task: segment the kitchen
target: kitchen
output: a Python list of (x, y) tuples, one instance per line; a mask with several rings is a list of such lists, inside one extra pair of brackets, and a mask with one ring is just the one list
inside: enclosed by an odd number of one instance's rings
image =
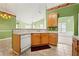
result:
[[(71, 4), (71, 3), (61, 3), (61, 4), (53, 4), (53, 3), (50, 4), (48, 2), (47, 4), (44, 3), (44, 4), (43, 3), (40, 4), (38, 3), (38, 4), (34, 4), (33, 3), (32, 4), (30, 3), (30, 4), (23, 4), (23, 3), (17, 4), (16, 2), (15, 4), (6, 4), (4, 3), (4, 4), (0, 4), (3, 5), (3, 6), (0, 6), (2, 8), (3, 7), (3, 8), (1, 12), (2, 12), (3, 16), (0, 16), (1, 17), (1, 21), (3, 21), (4, 24), (0, 24), (3, 25), (3, 27), (0, 26), (1, 29), (0, 30), (3, 29), (7, 31), (10, 30), (10, 32), (8, 36), (9, 38), (8, 39), (11, 39), (9, 40), (9, 43), (5, 44), (1, 42), (2, 47), (4, 47), (4, 49), (3, 50), (1, 50), (2, 55), (7, 55), (8, 54), (8, 55), (14, 55), (15, 56), (17, 55), (19, 56), (20, 55), (20, 56), (23, 55), (23, 56), (68, 56), (68, 55), (70, 56), (74, 54), (74, 55), (78, 55), (78, 50), (76, 48), (79, 48), (77, 47), (77, 43), (78, 41), (76, 41), (74, 40), (73, 42), (73, 39), (75, 39), (72, 37), (70, 39), (72, 39), (71, 41), (72, 41), (72, 42), (70, 43), (71, 45), (68, 45), (69, 44), (69, 42), (67, 42), (68, 44), (63, 43), (63, 42), (65, 42), (64, 38), (67, 38), (67, 37), (64, 37), (60, 39), (63, 40), (62, 43), (59, 43), (59, 38), (58, 37), (60, 36), (58, 34), (61, 34), (61, 33), (58, 33), (58, 31), (59, 29), (58, 29), (58, 23), (60, 22), (58, 21), (60, 17), (66, 17), (66, 16), (69, 16), (69, 17), (73, 16), (74, 18), (73, 19), (76, 19), (74, 20), (74, 25), (73, 28), (74, 28), (74, 33), (73, 33), (74, 38), (76, 36), (78, 37), (77, 35), (78, 35), (78, 33), (79, 31), (78, 31), (78, 13), (77, 12), (78, 12), (78, 6), (79, 6), (79, 4)], [(7, 19), (6, 17), (3, 17), (4, 15), (7, 12), (7, 16), (11, 16), (10, 19)], [(4, 52), (4, 53), (2, 52), (5, 49), (5, 47), (10, 46), (9, 49), (6, 48), (7, 49), (7, 52)], [(3, 37), (5, 35), (1, 36), (3, 39), (1, 39), (3, 42), (6, 40), (6, 42), (8, 42), (8, 40), (7, 39), (3, 40), (4, 38)], [(2, 12), (4, 9), (6, 12), (4, 13), (4, 12)], [(6, 25), (6, 22), (7, 24), (9, 23), (9, 25)], [(76, 42), (75, 44), (74, 41)], [(6, 5), (7, 7), (5, 7)], [(7, 11), (5, 9), (7, 9)], [(9, 11), (11, 11), (10, 13)], [(63, 35), (65, 35), (64, 33)], [(4, 44), (5, 46), (3, 46)], [(28, 50), (30, 51), (28, 52)], [(10, 7), (8, 8), (8, 7)], [(8, 10), (10, 10), (8, 11)], [(6, 26), (8, 26), (6, 27)], [(8, 45), (6, 46), (6, 45)], [(3, 49), (1, 48), (1, 49)], [(77, 50), (75, 51), (75, 50)], [(3, 6), (4, 6), (4, 7)], [(76, 12), (77, 11), (77, 12)], [(14, 15), (13, 15), (14, 14)], [(10, 19), (11, 19), (11, 20)], [(4, 22), (5, 21), (5, 22)], [(70, 22), (70, 21), (69, 21)], [(11, 26), (10, 26), (11, 25)], [(68, 27), (67, 28), (68, 28)], [(4, 33), (3, 33), (4, 34)], [(8, 33), (7, 34), (8, 34)], [(2, 35), (2, 34), (1, 34)], [(6, 35), (7, 36), (7, 35)], [(73, 38), (73, 39), (72, 39)], [(63, 43), (63, 44), (62, 43)], [(73, 43), (73, 44), (72, 44)], [(2, 45), (3, 44), (3, 45)], [(74, 51), (74, 52), (73, 52)], [(76, 52), (77, 51), (77, 52)], [(28, 53), (27, 53), (28, 52)]]

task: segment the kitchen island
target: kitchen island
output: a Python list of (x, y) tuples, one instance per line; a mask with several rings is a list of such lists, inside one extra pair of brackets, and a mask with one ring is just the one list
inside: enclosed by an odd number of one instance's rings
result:
[(15, 29), (14, 31), (13, 29), (12, 40), (12, 48), (14, 52), (15, 53), (19, 55), (24, 51), (31, 47), (32, 45), (32, 47), (37, 46), (49, 45), (52, 44), (50, 45), (55, 45), (56, 47), (58, 40), (58, 32), (56, 31), (49, 31), (45, 29)]

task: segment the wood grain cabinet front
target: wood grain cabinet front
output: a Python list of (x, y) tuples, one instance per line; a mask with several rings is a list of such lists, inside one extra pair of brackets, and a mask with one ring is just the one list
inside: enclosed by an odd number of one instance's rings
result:
[(72, 55), (75, 56), (79, 56), (79, 40), (77, 38), (73, 38), (72, 49)]
[(56, 45), (57, 45), (58, 39), (58, 34), (54, 33), (50, 33), (49, 36), (49, 44)]
[(48, 44), (48, 33), (41, 33), (41, 44), (43, 45)]
[(52, 13), (54, 14), (48, 14), (48, 27), (54, 27), (58, 26), (58, 14), (56, 13)]
[(77, 54), (79, 57), (79, 39), (77, 42)]
[(77, 50), (76, 52), (77, 48), (77, 40), (73, 38), (72, 49), (72, 55), (75, 56), (77, 55)]
[(30, 34), (28, 38), (28, 35), (23, 35), (17, 34), (13, 34), (12, 37), (12, 46), (13, 52), (18, 55), (19, 55), (23, 52), (29, 48), (30, 48), (31, 45), (30, 42), (31, 44), (30, 40), (31, 42), (30, 36)]
[(20, 42), (20, 35), (13, 34), (12, 39), (12, 48), (14, 53), (18, 55), (22, 52), (19, 50), (21, 50), (20, 45), (21, 45)]
[(34, 46), (39, 46), (52, 44), (53, 45), (57, 45), (58, 39), (58, 34), (56, 33), (32, 33), (31, 36), (31, 45)]
[(40, 45), (40, 34), (38, 33), (32, 33), (31, 36), (31, 44), (32, 46), (36, 46)]

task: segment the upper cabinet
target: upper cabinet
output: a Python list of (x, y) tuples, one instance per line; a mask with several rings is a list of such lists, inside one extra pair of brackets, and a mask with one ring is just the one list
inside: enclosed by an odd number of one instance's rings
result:
[(48, 14), (48, 27), (57, 27), (58, 25), (58, 14), (56, 13), (52, 13), (54, 14)]

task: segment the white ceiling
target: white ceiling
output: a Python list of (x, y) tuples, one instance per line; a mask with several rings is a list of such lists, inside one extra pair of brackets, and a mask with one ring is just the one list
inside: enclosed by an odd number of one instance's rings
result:
[(30, 23), (37, 21), (44, 18), (45, 16), (45, 12), (46, 8), (45, 10), (45, 4), (19, 4), (15, 5), (19, 8), (15, 8), (17, 9), (16, 12), (17, 20), (21, 19), (22, 20), (25, 22)]
[(15, 14), (16, 8), (15, 4), (9, 3), (0, 3), (0, 11), (2, 11), (12, 14), (14, 14), (15, 16), (16, 12)]
[(3, 11), (16, 15), (16, 20), (20, 20), (26, 23), (30, 23), (31, 25), (31, 23), (39, 20), (44, 18), (45, 20), (46, 14), (46, 7), (47, 9), (50, 8), (60, 5), (60, 4), (55, 3), (57, 4), (54, 3), (50, 3), (46, 4), (42, 3), (35, 3), (37, 4), (33, 3), (0, 3), (0, 11)]

